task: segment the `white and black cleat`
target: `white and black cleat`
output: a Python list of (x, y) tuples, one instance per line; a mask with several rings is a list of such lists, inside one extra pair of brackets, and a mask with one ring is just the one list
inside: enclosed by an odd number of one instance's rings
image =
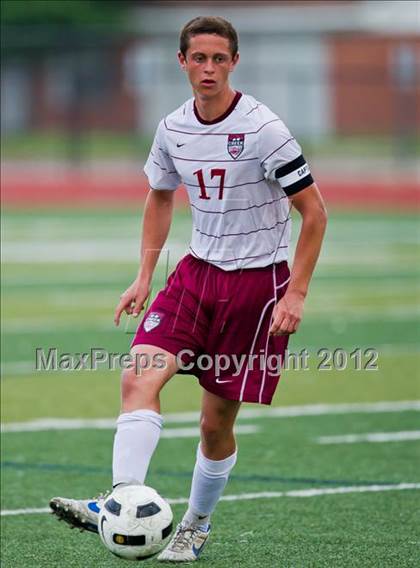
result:
[(83, 531), (98, 533), (98, 520), (100, 509), (104, 500), (103, 496), (96, 499), (86, 500), (77, 500), (58, 497), (51, 499), (49, 505), (53, 514), (57, 516), (59, 520), (62, 520), (69, 524), (71, 528), (77, 528)]

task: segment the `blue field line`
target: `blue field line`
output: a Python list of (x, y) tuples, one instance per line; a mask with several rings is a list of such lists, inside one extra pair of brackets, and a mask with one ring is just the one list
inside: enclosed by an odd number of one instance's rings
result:
[[(361, 480), (325, 479), (306, 477), (288, 477), (273, 475), (239, 474), (233, 474), (229, 477), (231, 481), (256, 482), (271, 482), (297, 484), (324, 485), (350, 485), (354, 486), (363, 485), (399, 485), (402, 481), (372, 480)], [(13, 461), (4, 461), (0, 463), (1, 468), (20, 470), (29, 470), (33, 469), (46, 472), (52, 471), (83, 474), (102, 474), (111, 475), (112, 471), (110, 467), (88, 466), (77, 464), (30, 463), (25, 463)], [(193, 471), (184, 471), (174, 472), (166, 470), (158, 469), (149, 471), (150, 476), (182, 478), (190, 478)]]

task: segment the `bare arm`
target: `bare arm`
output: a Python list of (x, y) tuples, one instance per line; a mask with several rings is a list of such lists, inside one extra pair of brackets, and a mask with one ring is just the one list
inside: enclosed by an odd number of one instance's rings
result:
[(294, 258), (289, 285), (286, 293), (274, 308), (273, 315), (273, 320), (270, 330), (271, 334), (278, 335), (295, 333), (302, 318), (304, 301), (307, 294), (309, 285), (321, 248), (327, 221), (327, 215), (324, 203), (316, 185), (314, 184), (291, 197), (292, 205), (298, 210), (302, 218), (302, 223)]
[(115, 311), (114, 321), (116, 325), (119, 325), (121, 315), (123, 311), (134, 316), (139, 314), (150, 292), (150, 286), (155, 268), (159, 257), (160, 252), (166, 241), (172, 220), (174, 191), (168, 190), (151, 190), (148, 194), (145, 205), (142, 230), (140, 267), (136, 279), (122, 295), (119, 303)]

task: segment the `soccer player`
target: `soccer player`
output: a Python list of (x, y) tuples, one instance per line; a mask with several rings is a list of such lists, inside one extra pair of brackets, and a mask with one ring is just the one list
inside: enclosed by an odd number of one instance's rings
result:
[[(278, 116), (251, 96), (234, 91), (229, 84), (229, 77), (239, 60), (237, 33), (229, 22), (217, 17), (198, 17), (186, 24), (180, 35), (179, 64), (188, 76), (194, 96), (160, 122), (145, 169), (150, 186), (144, 212), (140, 267), (137, 278), (121, 297), (115, 313), (117, 326), (123, 312), (138, 316), (149, 294), (152, 277), (159, 255), (167, 237), (172, 217), (174, 192), (182, 182), (187, 187), (193, 218), (193, 231), (189, 253), (179, 263), (166, 285), (153, 302), (139, 326), (131, 348), (133, 356), (164, 357), (165, 365), (150, 365), (140, 372), (136, 365), (122, 372), (122, 410), (117, 422), (113, 455), (113, 486), (143, 483), (162, 428), (159, 392), (176, 372), (192, 366), (203, 388), (200, 426), (201, 440), (198, 446), (188, 508), (171, 541), (157, 559), (164, 561), (195, 561), (210, 533), (210, 519), (237, 459), (237, 449), (233, 428), (242, 401), (270, 404), (279, 378), (279, 371), (272, 372), (266, 363), (270, 355), (284, 355), (289, 336), (297, 331), (302, 315), (309, 284), (320, 250), (326, 224), (326, 213), (324, 204), (298, 143)], [(101, 500), (79, 500), (55, 498), (50, 502), (54, 513), (72, 525), (96, 532)], [(300, 212), (302, 222), (291, 272), (287, 264), (292, 205)], [(224, 365), (198, 365), (202, 353), (214, 360), (219, 356)]]

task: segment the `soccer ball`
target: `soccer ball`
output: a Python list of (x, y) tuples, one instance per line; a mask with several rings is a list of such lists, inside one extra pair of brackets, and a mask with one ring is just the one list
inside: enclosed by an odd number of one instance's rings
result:
[(123, 485), (118, 487), (106, 498), (100, 511), (98, 527), (100, 537), (105, 546), (114, 554), (120, 557), (131, 560), (142, 560), (157, 554), (163, 547), (172, 531), (173, 514), (170, 506), (154, 489), (143, 485)]

